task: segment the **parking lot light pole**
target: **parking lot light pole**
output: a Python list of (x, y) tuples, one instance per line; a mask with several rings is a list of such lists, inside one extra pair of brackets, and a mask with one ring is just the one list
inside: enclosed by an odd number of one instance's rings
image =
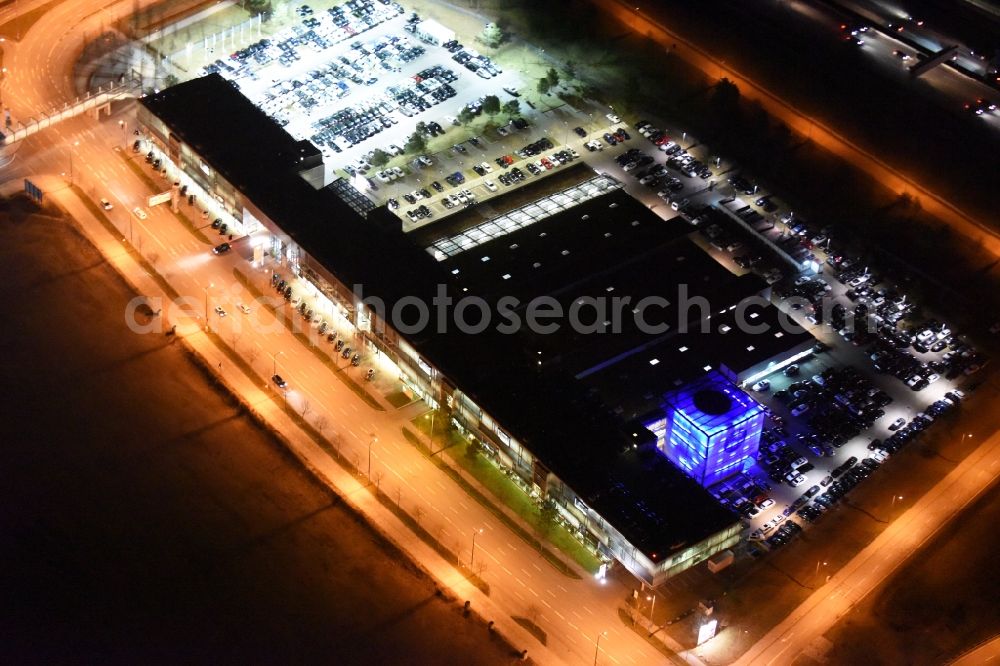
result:
[(273, 369), (272, 376), (273, 376), (277, 374), (276, 367), (276, 359), (278, 355), (280, 355), (284, 353), (283, 351), (280, 351), (272, 355), (272, 362), (273, 360), (272, 371)]
[(650, 622), (654, 622), (653, 616), (655, 605), (656, 597), (655, 593), (651, 593), (653, 594), (647, 596), (647, 601), (651, 601), (649, 616)]

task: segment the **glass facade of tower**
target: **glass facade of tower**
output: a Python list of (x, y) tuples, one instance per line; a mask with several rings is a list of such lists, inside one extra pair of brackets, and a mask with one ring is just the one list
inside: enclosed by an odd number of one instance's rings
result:
[(765, 415), (764, 408), (718, 373), (711, 372), (701, 378), (665, 395), (665, 417), (645, 426), (656, 435), (658, 448), (678, 467), (706, 488), (751, 466), (756, 460)]

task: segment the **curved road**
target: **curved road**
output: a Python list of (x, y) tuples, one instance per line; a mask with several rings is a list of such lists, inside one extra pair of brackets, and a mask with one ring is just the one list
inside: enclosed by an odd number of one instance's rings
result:
[[(144, 207), (149, 186), (127, 167), (115, 149), (132, 138), (119, 129), (116, 116), (100, 123), (81, 117), (62, 122), (28, 139), (18, 167), (28, 173), (66, 174), (39, 178), (51, 191), (71, 177), (93, 200), (106, 196), (115, 206), (107, 215), (123, 237), (133, 237), (135, 245), (180, 294), (187, 297), (197, 318), (219, 305), (230, 314), (223, 319), (211, 314), (211, 325), (265, 378), (276, 369), (291, 383), (287, 404), (317, 423), (321, 416), (329, 431), (337, 431), (340, 451), (364, 472), (370, 450), (373, 479), (379, 479), (382, 491), (423, 516), (416, 519), (465, 562), (472, 560), (471, 535), (478, 530), (474, 563), (490, 586), (489, 600), (508, 615), (532, 617), (548, 636), (545, 647), (532, 640), (523, 646), (547, 663), (592, 663), (600, 634), (598, 663), (633, 665), (660, 663), (666, 658), (620, 622), (616, 609), (629, 591), (614, 580), (603, 586), (589, 576), (573, 580), (556, 571), (491, 512), (482, 506), (401, 436), (402, 413), (375, 411), (346, 386), (262, 306), (248, 318), (240, 313), (236, 303), (254, 303), (233, 278), (234, 267), (250, 274), (245, 242), (234, 242), (237, 250), (224, 257), (212, 257), (210, 244), (194, 236), (164, 205), (147, 210), (147, 219), (141, 221), (129, 212), (137, 206)], [(84, 35), (135, 9), (130, 0), (110, 3), (100, 10), (86, 0), (65, 0), (35, 23), (15, 50), (17, 71), (7, 79), (7, 89), (18, 91), (17, 112), (30, 114), (33, 110), (76, 98), (68, 74), (82, 46)], [(407, 549), (418, 562), (422, 541)], [(140, 168), (167, 188), (139, 159)], [(372, 433), (378, 442), (369, 448)], [(207, 228), (210, 242), (215, 233)]]

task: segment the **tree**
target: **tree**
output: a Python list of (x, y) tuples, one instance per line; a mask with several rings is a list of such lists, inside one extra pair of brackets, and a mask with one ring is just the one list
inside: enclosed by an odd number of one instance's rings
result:
[(555, 503), (552, 499), (546, 499), (543, 503), (540, 509), (540, 523), (543, 534), (547, 534), (552, 530), (556, 523), (556, 519), (558, 516), (558, 509)]
[(405, 145), (405, 148), (408, 153), (415, 154), (423, 153), (426, 149), (426, 141), (423, 135), (417, 132), (414, 132), (407, 141)]
[(548, 80), (550, 87), (556, 87), (560, 81), (560, 77), (558, 73), (555, 68), (550, 68), (547, 73), (546, 78)]
[(271, 8), (271, 0), (245, 0), (244, 5), (246, 10), (253, 16), (266, 12), (270, 12)]
[(503, 106), (503, 112), (509, 116), (513, 116), (517, 115), (520, 111), (520, 103), (518, 99), (513, 99), (506, 102)]
[(475, 113), (471, 109), (466, 106), (461, 109), (458, 115), (459, 120), (462, 124), (467, 125), (473, 121), (475, 117)]
[(542, 78), (538, 80), (537, 89), (540, 94), (545, 95), (550, 91), (551, 85), (547, 78)]
[(390, 157), (383, 149), (375, 148), (369, 161), (372, 166), (378, 167), (382, 167), (389, 161)]
[(480, 452), (480, 443), (476, 440), (472, 440), (468, 445), (465, 452), (466, 457), (471, 460), (475, 460)]
[(497, 47), (503, 42), (504, 34), (501, 28), (495, 23), (490, 22), (486, 24), (480, 36), (480, 40), (486, 45), (493, 48)]
[(491, 116), (495, 115), (499, 112), (501, 107), (499, 98), (495, 95), (488, 95), (483, 98), (482, 107), (484, 112)]

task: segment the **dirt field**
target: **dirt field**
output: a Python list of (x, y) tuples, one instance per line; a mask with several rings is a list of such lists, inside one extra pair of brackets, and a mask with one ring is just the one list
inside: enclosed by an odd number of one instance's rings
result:
[(898, 664), (931, 665), (947, 663), (973, 646), (996, 635), (1000, 630), (1000, 615), (996, 601), (1000, 596), (1000, 576), (996, 576), (996, 553), (1000, 545), (1000, 532), (995, 528), (1000, 511), (1000, 487), (995, 487), (945, 530), (916, 559), (897, 573), (890, 582), (843, 619), (826, 637), (834, 644), (827, 656), (831, 664), (868, 664), (873, 666)]
[(501, 664), (513, 661), (509, 646), (493, 639), (480, 621), (463, 618), (459, 605), (436, 598), (433, 581), (411, 566), (329, 492), (313, 481), (281, 447), (240, 413), (175, 344), (160, 336), (137, 336), (124, 328), (124, 305), (132, 294), (89, 244), (66, 221), (38, 216), (13, 216), (0, 211), (0, 274), (8, 300), (0, 333), (0, 365), (6, 396), (0, 421), (0, 660), (6, 663), (79, 662), (121, 663), (242, 662)]

